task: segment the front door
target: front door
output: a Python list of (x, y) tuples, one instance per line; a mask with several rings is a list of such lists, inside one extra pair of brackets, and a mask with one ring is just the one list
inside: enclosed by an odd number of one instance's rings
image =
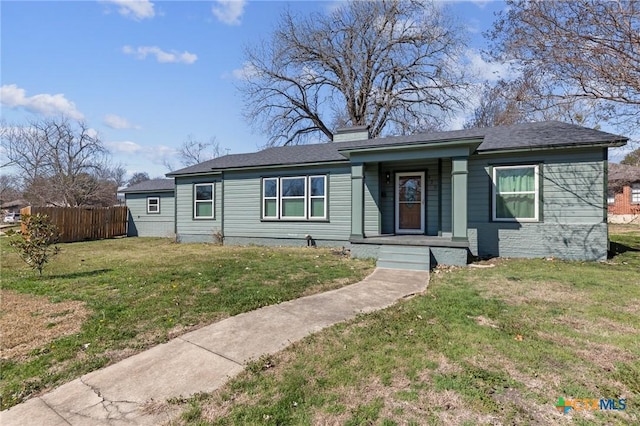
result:
[(425, 209), (424, 200), (424, 172), (404, 172), (396, 174), (396, 233), (409, 233), (424, 234), (424, 213)]

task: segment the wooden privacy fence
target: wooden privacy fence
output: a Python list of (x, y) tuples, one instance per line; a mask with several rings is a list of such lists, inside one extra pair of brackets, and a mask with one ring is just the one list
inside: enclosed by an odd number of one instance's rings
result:
[[(103, 208), (97, 207), (26, 207), (21, 210), (21, 215), (41, 214), (48, 216), (53, 224), (57, 226), (60, 235), (59, 242), (70, 242), (111, 238), (118, 236), (123, 236), (127, 234), (128, 207), (124, 206), (116, 206)], [(21, 231), (26, 232), (24, 223)]]

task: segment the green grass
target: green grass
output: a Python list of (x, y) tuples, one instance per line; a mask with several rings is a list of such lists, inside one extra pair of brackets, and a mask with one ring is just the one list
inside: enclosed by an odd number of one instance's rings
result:
[[(309, 337), (270, 357), (267, 363), (255, 364), (215, 393), (191, 402), (188, 413), (194, 413), (193, 403), (200, 408), (199, 416), (175, 421), (180, 424), (232, 425), (237, 424), (309, 424), (382, 425), (405, 424), (631, 424), (640, 422), (640, 230), (612, 236), (617, 254), (607, 262), (571, 262), (541, 259), (488, 261), (495, 267), (436, 269), (426, 293), (380, 312), (363, 315), (346, 324), (340, 324)], [(574, 412), (564, 415), (554, 408), (558, 398), (627, 398), (626, 411)]]
[[(79, 301), (84, 303), (89, 312), (88, 318), (78, 327), (79, 331), (68, 336), (56, 336), (32, 349), (27, 355), (12, 359), (2, 358), (0, 368), (1, 408), (5, 409), (37, 393), (75, 378), (199, 326), (253, 309), (358, 281), (372, 271), (373, 262), (352, 260), (326, 249), (286, 249), (254, 247), (238, 248), (198, 244), (175, 244), (166, 239), (130, 238), (60, 245), (62, 252), (47, 265), (42, 278), (24, 264), (3, 239), (0, 246), (2, 289), (42, 297), (49, 302)], [(55, 314), (47, 325), (54, 331)], [(197, 417), (197, 407), (187, 417)], [(24, 312), (27, 317), (40, 314)]]

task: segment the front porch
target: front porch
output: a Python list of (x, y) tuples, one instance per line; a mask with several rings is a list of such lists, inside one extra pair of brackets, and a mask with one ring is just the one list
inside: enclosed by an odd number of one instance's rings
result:
[(351, 231), (350, 240), (353, 257), (375, 257), (381, 267), (402, 267), (405, 263), (408, 269), (428, 269), (439, 264), (452, 265), (466, 265), (469, 254), (468, 205), (468, 162), (479, 141), (475, 140), (422, 143), (400, 146), (365, 146), (344, 150), (351, 162)]

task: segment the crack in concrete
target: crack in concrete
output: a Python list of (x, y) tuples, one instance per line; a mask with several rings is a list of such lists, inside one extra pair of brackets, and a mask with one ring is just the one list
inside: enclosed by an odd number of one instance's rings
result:
[[(118, 400), (113, 401), (105, 398), (99, 388), (84, 381), (82, 377), (79, 378), (80, 382), (89, 389), (101, 399), (101, 401), (86, 408), (89, 408), (101, 405), (106, 415), (106, 420), (115, 420), (113, 419), (125, 420), (127, 415), (135, 411), (140, 407), (140, 403), (136, 401)], [(120, 404), (131, 404), (135, 406), (134, 409), (127, 411), (122, 411)], [(73, 413), (84, 417), (93, 418), (93, 416), (81, 413)]]
[(181, 337), (176, 338), (180, 340), (181, 340), (186, 343), (187, 343), (204, 350), (210, 353), (220, 357), (236, 364), (240, 366), (244, 366), (246, 365), (241, 362), (236, 360), (219, 353), (211, 350), (203, 346), (197, 344), (191, 341), (185, 339)]
[(71, 423), (63, 416), (53, 407), (47, 403), (44, 399), (40, 398), (39, 398), (40, 400), (59, 417), (67, 424), (71, 426)]

